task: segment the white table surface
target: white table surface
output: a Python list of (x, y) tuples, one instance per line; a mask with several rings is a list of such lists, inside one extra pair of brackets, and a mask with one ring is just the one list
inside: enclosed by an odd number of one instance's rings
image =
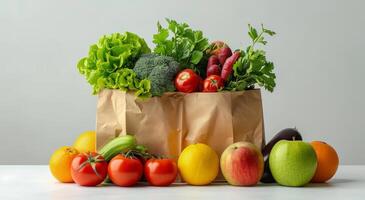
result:
[(188, 200), (197, 199), (223, 199), (228, 200), (235, 199), (246, 200), (264, 199), (277, 200), (292, 199), (357, 199), (365, 199), (365, 166), (340, 166), (336, 176), (329, 183), (321, 184), (310, 184), (304, 187), (295, 188), (279, 186), (275, 184), (260, 184), (254, 187), (235, 187), (224, 184), (205, 186), (190, 186), (178, 184), (167, 187), (154, 187), (141, 184), (135, 187), (126, 188), (114, 186), (92, 187), (82, 187), (75, 184), (66, 184), (58, 183), (51, 175), (47, 166), (43, 165), (22, 165), (2, 165), (0, 168), (0, 200), (23, 199), (33, 199), (38, 200), (43, 199), (62, 200), (85, 199), (89, 200), (98, 199), (116, 199), (120, 200), (139, 199), (184, 199)]

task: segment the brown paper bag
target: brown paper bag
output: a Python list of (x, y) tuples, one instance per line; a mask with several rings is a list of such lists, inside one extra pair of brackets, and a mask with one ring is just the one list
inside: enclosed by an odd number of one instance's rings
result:
[(247, 141), (251, 142), (260, 148), (264, 145), (264, 128), (262, 104), (260, 90), (252, 90), (236, 92), (200, 93), (178, 93), (180, 92), (166, 93), (160, 97), (154, 97), (144, 100), (135, 97), (133, 93), (105, 89), (99, 93), (97, 109), (97, 149), (99, 149), (111, 139), (120, 135), (131, 134), (135, 135), (138, 143), (146, 146), (151, 153), (177, 159), (180, 153), (187, 145), (195, 143), (204, 143), (210, 146), (220, 155), (228, 145), (240, 141)]

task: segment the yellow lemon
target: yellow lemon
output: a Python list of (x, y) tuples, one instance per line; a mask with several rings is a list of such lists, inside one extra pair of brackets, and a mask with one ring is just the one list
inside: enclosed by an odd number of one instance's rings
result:
[(184, 181), (192, 185), (205, 185), (211, 183), (216, 177), (218, 173), (219, 169), (219, 161), (218, 156), (214, 150), (206, 144), (199, 143), (197, 144), (193, 144), (186, 147), (180, 155), (178, 161), (178, 166), (180, 174)]
[(71, 176), (71, 163), (74, 157), (78, 156), (78, 152), (75, 148), (71, 147), (65, 146), (56, 150), (52, 155), (49, 161), (49, 164), (50, 170), (52, 174), (55, 178), (61, 182), (68, 183), (73, 182), (73, 180)]
[(86, 131), (79, 135), (79, 136), (75, 141), (73, 145), (78, 151), (82, 153), (85, 152), (95, 152), (96, 150), (96, 135), (95, 131)]

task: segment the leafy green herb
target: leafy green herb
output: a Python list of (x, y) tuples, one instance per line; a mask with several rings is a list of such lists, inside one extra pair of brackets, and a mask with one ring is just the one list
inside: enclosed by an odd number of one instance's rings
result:
[(135, 73), (131, 68), (133, 68), (135, 63), (140, 56), (145, 53), (150, 53), (150, 50), (145, 41), (137, 35), (126, 31), (124, 34), (116, 33), (110, 35), (106, 35), (100, 38), (97, 44), (90, 45), (90, 47), (88, 56), (81, 59), (78, 63), (77, 67), (79, 72), (84, 75), (88, 82), (93, 88), (93, 94), (96, 94), (100, 91), (105, 88), (127, 90), (135, 90), (137, 96), (146, 97), (151, 96), (150, 91), (150, 84), (149, 80), (142, 80), (138, 79)]
[(184, 23), (179, 23), (174, 20), (166, 19), (168, 26), (167, 28), (162, 27), (160, 23), (157, 24), (158, 29), (158, 33), (153, 36), (153, 42), (156, 46), (153, 53), (173, 57), (176, 61), (180, 63), (182, 68), (191, 68), (198, 72), (205, 70), (203, 66), (199, 67), (199, 63), (201, 62), (204, 55), (205, 50), (209, 47), (208, 39), (204, 37), (202, 31), (194, 30), (191, 29), (188, 24)]
[(249, 29), (248, 34), (252, 41), (252, 45), (248, 46), (246, 50), (241, 50), (241, 56), (233, 66), (233, 76), (231, 80), (226, 88), (228, 90), (237, 91), (244, 90), (252, 88), (257, 84), (271, 92), (272, 92), (276, 85), (275, 80), (276, 77), (273, 71), (274, 67), (274, 64), (266, 59), (265, 51), (257, 49), (255, 49), (255, 45), (258, 44), (266, 45), (267, 43), (264, 37), (265, 34), (271, 36), (275, 35), (275, 32), (272, 31), (261, 26), (261, 29), (259, 33), (253, 26), (249, 25)]

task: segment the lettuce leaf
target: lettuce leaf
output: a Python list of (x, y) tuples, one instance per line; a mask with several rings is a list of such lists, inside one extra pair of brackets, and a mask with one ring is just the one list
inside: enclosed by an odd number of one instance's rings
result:
[(139, 80), (132, 69), (135, 63), (142, 54), (148, 53), (152, 52), (144, 40), (134, 33), (126, 32), (124, 34), (118, 33), (114, 33), (110, 35), (105, 35), (101, 37), (97, 43), (90, 46), (88, 56), (80, 59), (77, 65), (78, 71), (83, 75), (84, 75), (87, 81), (93, 88), (93, 94), (96, 94), (105, 88), (127, 90), (133, 90), (137, 96), (143, 97), (147, 97), (151, 96), (150, 91), (150, 85), (149, 80)]

